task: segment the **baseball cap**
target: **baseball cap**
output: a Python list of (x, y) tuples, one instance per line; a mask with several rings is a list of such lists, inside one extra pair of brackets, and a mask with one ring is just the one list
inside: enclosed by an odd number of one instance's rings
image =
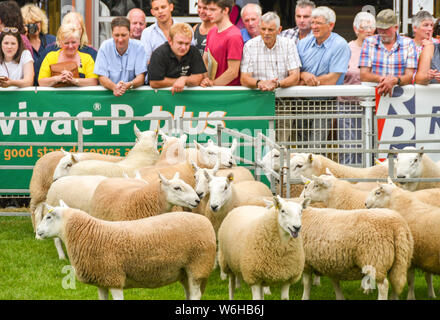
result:
[(395, 26), (399, 23), (397, 21), (397, 17), (392, 9), (385, 9), (381, 11), (377, 14), (376, 21), (376, 28), (385, 29)]

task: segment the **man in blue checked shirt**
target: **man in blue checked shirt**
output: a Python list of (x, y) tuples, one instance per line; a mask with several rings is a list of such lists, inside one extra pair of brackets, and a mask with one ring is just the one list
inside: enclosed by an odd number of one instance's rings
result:
[(144, 84), (145, 74), (147, 67), (146, 55), (144, 47), (139, 40), (130, 39), (130, 21), (124, 17), (116, 17), (111, 21), (112, 34), (112, 38), (103, 42), (98, 52), (97, 57), (95, 62), (94, 73), (98, 75), (100, 84), (106, 88), (112, 91), (115, 96), (122, 96), (128, 90), (140, 86)]
[(360, 79), (364, 82), (378, 82), (377, 88), (379, 95), (392, 95), (392, 90), (395, 85), (406, 85), (412, 83), (413, 74), (417, 66), (417, 54), (415, 44), (413, 40), (407, 37), (399, 36), (398, 31), (398, 24), (397, 17), (391, 9), (385, 9), (378, 13), (376, 20), (377, 35), (371, 36), (365, 39), (362, 47), (359, 65), (360, 69)]

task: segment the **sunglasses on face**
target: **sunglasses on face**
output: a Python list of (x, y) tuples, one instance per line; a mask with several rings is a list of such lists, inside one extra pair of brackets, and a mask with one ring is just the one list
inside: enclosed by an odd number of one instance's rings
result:
[(18, 31), (18, 29), (14, 27), (4, 27), (2, 31), (5, 32), (17, 33)]

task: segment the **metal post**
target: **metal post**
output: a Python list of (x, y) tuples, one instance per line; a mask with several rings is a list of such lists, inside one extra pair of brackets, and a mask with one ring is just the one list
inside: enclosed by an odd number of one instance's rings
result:
[[(372, 138), (374, 135), (374, 124), (373, 109), (376, 105), (375, 98), (371, 97), (367, 97), (359, 103), (364, 109), (365, 115), (364, 119), (365, 137), (365, 148), (369, 149), (373, 149), (374, 147), (373, 143), (374, 139)], [(365, 160), (368, 168), (373, 164), (372, 153), (365, 153)]]
[(83, 140), (83, 119), (79, 118), (78, 119), (78, 152), (83, 152), (84, 141)]

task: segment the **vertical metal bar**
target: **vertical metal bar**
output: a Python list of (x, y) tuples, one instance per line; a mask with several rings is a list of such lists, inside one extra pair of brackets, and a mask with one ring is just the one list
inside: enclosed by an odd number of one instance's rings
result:
[(78, 119), (78, 152), (83, 152), (84, 143), (83, 138), (83, 119), (79, 118)]
[(261, 160), (261, 154), (262, 142), (261, 133), (260, 131), (254, 139), (253, 138), (254, 158), (254, 173), (257, 179), (257, 181), (261, 181), (261, 169), (258, 165), (257, 167), (257, 161)]
[(222, 126), (219, 124), (217, 124), (217, 144), (220, 148), (221, 147), (222, 141), (221, 142), (222, 138)]

